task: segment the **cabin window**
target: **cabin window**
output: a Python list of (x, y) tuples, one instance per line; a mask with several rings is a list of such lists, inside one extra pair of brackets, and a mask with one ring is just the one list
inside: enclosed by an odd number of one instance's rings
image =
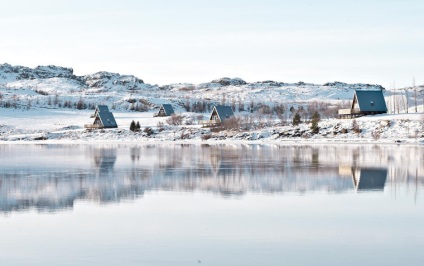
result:
[(374, 102), (372, 100), (370, 103), (371, 106), (374, 106)]

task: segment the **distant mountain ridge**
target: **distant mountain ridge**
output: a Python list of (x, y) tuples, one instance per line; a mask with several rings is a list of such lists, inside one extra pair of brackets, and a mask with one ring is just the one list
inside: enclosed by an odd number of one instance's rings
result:
[(260, 106), (264, 105), (272, 106), (284, 104), (288, 108), (301, 105), (305, 106), (313, 102), (322, 102), (334, 106), (344, 104), (352, 100), (355, 89), (366, 89), (385, 90), (381, 85), (363, 84), (351, 84), (340, 82), (329, 82), (322, 85), (302, 82), (290, 83), (269, 80), (253, 82), (247, 82), (240, 78), (224, 77), (200, 84), (184, 83), (177, 83), (160, 86), (146, 83), (141, 79), (133, 75), (125, 75), (104, 71), (82, 76), (75, 75), (72, 68), (51, 65), (32, 68), (7, 64), (0, 64), (0, 107), (25, 109), (46, 108), (90, 109), (99, 104), (104, 104), (110, 106), (112, 110), (143, 111), (156, 109), (160, 104), (168, 103), (172, 104), (177, 112), (191, 111), (196, 107), (199, 112), (199, 106), (208, 106), (205, 110), (200, 107), (201, 113), (217, 104), (231, 105), (238, 112), (251, 110), (253, 105)]
[(110, 89), (116, 86), (125, 87), (130, 90), (143, 89), (146, 87), (143, 80), (131, 75), (121, 75), (117, 73), (102, 71), (92, 74), (81, 76), (74, 75), (72, 68), (69, 68), (51, 65), (45, 66), (37, 66), (36, 68), (32, 68), (21, 66), (13, 66), (7, 63), (0, 65), (0, 83), (10, 82), (24, 80), (62, 78), (72, 80), (78, 82), (81, 86), (89, 88), (105, 88)]
[[(57, 78), (65, 78), (77, 81), (83, 86), (90, 88), (95, 88), (110, 87), (114, 85), (119, 86), (125, 86), (132, 90), (138, 89), (139, 85), (143, 88), (156, 86), (155, 85), (145, 84), (143, 80), (133, 75), (122, 75), (118, 73), (114, 73), (105, 71), (100, 71), (93, 74), (78, 76), (73, 73), (73, 68), (64, 67), (52, 65), (40, 66), (33, 68), (22, 66), (13, 66), (7, 63), (0, 64), (0, 84), (20, 80), (25, 80)], [(239, 86), (250, 85), (248, 86), (263, 85), (271, 87), (293, 86), (303, 86), (307, 85), (316, 86), (320, 84), (306, 83), (301, 81), (296, 83), (287, 83), (270, 80), (249, 83), (240, 78), (234, 78), (225, 77), (199, 84), (185, 83), (164, 85), (160, 87), (170, 89), (183, 86), (190, 86), (202, 88), (215, 87)], [(377, 84), (364, 84), (360, 83), (350, 84), (336, 81), (322, 84), (324, 86), (341, 88), (352, 87), (359, 88), (380, 89), (384, 90), (385, 88)]]

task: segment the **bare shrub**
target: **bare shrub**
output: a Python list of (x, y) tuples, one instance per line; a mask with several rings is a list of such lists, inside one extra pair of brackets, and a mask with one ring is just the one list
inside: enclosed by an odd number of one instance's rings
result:
[(222, 124), (223, 128), (226, 130), (232, 130), (239, 129), (240, 122), (238, 118), (234, 117), (233, 117), (226, 119)]
[(222, 131), (225, 130), (223, 126), (219, 125), (218, 126), (214, 126), (210, 128), (210, 131), (214, 133), (217, 133)]
[(152, 128), (151, 127), (148, 127), (144, 128), (143, 132), (147, 134), (147, 136), (149, 136), (153, 134), (154, 132)]
[(145, 112), (149, 110), (149, 105), (146, 104), (142, 102), (138, 103), (135, 106), (134, 110), (137, 111), (141, 112)]
[(186, 125), (193, 125), (194, 123), (194, 118), (191, 116), (189, 116), (182, 122)]
[(158, 121), (157, 125), (159, 132), (162, 132), (164, 129), (164, 123), (162, 121)]
[(380, 139), (381, 135), (380, 131), (376, 130), (374, 130), (371, 134), (372, 138), (375, 140), (376, 140)]
[(361, 133), (362, 131), (359, 126), (355, 118), (354, 120), (353, 118), (352, 123), (352, 131), (357, 134)]
[(199, 124), (200, 124), (204, 117), (201, 113), (200, 115), (198, 115), (197, 114), (196, 119), (198, 123)]
[(182, 128), (180, 136), (180, 139), (189, 139), (191, 134), (191, 132), (187, 132), (185, 128)]
[(169, 125), (181, 125), (184, 117), (183, 115), (172, 114), (166, 121)]
[(202, 140), (207, 140), (211, 138), (212, 138), (212, 134), (205, 134), (201, 135), (201, 137)]
[(186, 87), (182, 87), (177, 90), (181, 91), (192, 91), (196, 88), (193, 86), (184, 86)]
[(253, 119), (251, 115), (245, 115), (240, 118), (239, 119), (239, 126), (240, 130), (245, 130), (243, 131), (251, 130), (253, 127)]
[(273, 109), (268, 105), (262, 104), (259, 110), (257, 111), (260, 112), (261, 114), (268, 115), (273, 113)]
[(341, 109), (340, 106), (331, 106), (329, 105), (325, 111), (323, 111), (324, 116), (328, 118), (338, 118), (338, 110)]
[(40, 90), (41, 89), (37, 89), (33, 91), (35, 91), (35, 92), (41, 95), (42, 95), (46, 96), (50, 94), (46, 91)]

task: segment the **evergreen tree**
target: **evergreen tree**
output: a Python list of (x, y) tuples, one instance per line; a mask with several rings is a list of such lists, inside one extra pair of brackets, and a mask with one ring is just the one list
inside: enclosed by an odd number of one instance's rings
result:
[(315, 120), (313, 119), (317, 120), (318, 123), (320, 120), (320, 114), (316, 111), (315, 111), (312, 116), (312, 120)]
[(320, 133), (319, 132), (319, 128), (318, 123), (320, 120), (320, 116), (318, 112), (316, 110), (312, 116), (312, 122), (311, 129), (314, 134)]
[(135, 127), (136, 131), (140, 131), (141, 129), (141, 127), (139, 121), (137, 121)]
[(130, 129), (131, 131), (135, 131), (136, 129), (136, 125), (134, 120), (133, 120), (130, 125)]
[(293, 121), (292, 122), (294, 126), (295, 126), (299, 125), (301, 121), (301, 117), (299, 113), (296, 113), (293, 118)]

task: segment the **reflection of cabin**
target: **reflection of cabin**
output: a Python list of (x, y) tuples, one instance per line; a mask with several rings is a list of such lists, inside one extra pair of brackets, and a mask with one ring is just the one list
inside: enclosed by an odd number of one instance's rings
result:
[(387, 108), (386, 104), (382, 90), (355, 90), (353, 101), (350, 109), (339, 109), (339, 118), (348, 118), (361, 117), (359, 116), (378, 114), (387, 113)]
[(93, 116), (95, 120), (93, 124), (87, 124), (86, 123), (85, 128), (116, 128), (118, 127), (114, 117), (112, 113), (111, 113), (106, 105), (99, 105), (95, 110), (94, 116)]
[(340, 166), (339, 169), (339, 175), (344, 176), (351, 176), (353, 181), (354, 186), (357, 191), (376, 190), (384, 190), (385, 183), (387, 178), (388, 170), (380, 168), (355, 168), (347, 166), (346, 167)]
[(216, 123), (221, 123), (228, 119), (235, 116), (232, 109), (231, 106), (216, 105), (218, 106), (214, 106), (210, 117), (209, 122)]
[(156, 117), (161, 117), (170, 116), (175, 113), (173, 108), (171, 104), (162, 104), (157, 114), (153, 115)]
[(97, 168), (103, 173), (112, 172), (114, 168), (116, 160), (117, 160), (117, 154), (115, 149), (101, 149), (97, 150), (94, 150), (93, 155), (94, 163)]

